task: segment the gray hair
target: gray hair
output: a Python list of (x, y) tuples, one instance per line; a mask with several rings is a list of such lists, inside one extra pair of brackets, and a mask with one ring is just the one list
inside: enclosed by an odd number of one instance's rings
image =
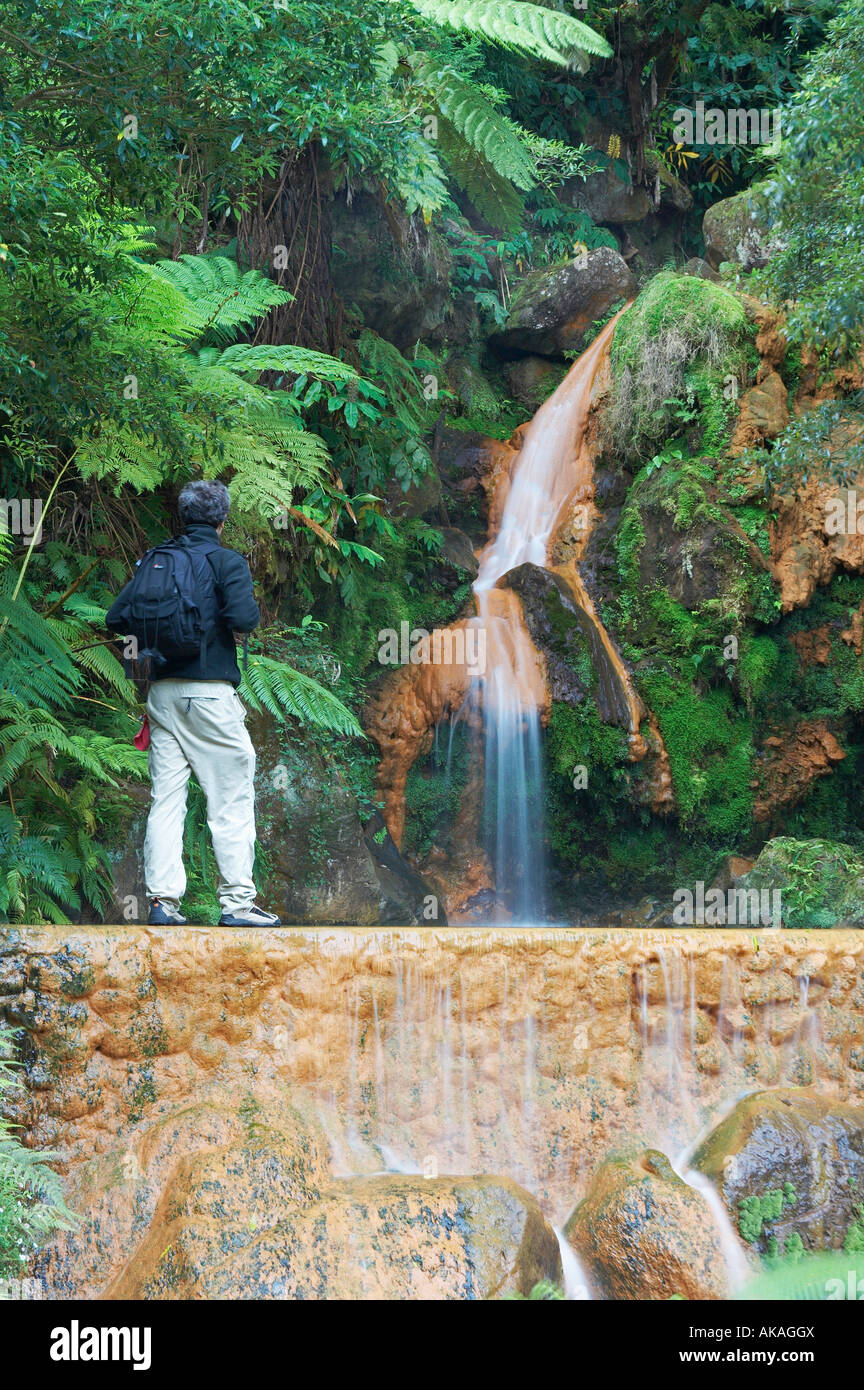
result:
[(178, 510), (182, 524), (198, 523), (218, 527), (227, 517), (230, 506), (230, 498), (228, 490), (222, 482), (207, 480), (195, 480), (186, 484), (180, 492), (178, 500)]

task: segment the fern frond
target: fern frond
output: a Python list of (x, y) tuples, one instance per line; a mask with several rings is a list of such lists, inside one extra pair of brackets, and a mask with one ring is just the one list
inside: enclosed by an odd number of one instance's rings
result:
[(344, 382), (358, 379), (358, 372), (349, 364), (326, 354), (288, 344), (270, 346), (264, 345), (232, 344), (219, 354), (214, 365), (228, 369), (239, 374), (259, 374), (265, 372), (285, 372), (298, 375), (303, 374), (318, 377), (331, 382)]
[(363, 737), (362, 730), (354, 714), (330, 691), (306, 674), (271, 658), (255, 655), (250, 658), (240, 686), (240, 697), (256, 712), (267, 711), (282, 723), (286, 716), (294, 717), (305, 727), (352, 737)]
[(145, 434), (139, 433), (129, 426), (107, 419), (98, 427), (80, 436), (76, 458), (77, 468), (83, 478), (111, 479), (115, 493), (119, 494), (124, 487), (131, 487), (140, 492), (154, 492), (164, 479), (166, 461), (153, 438)]
[(460, 32), (466, 32), (500, 46), (563, 66), (575, 66), (581, 71), (587, 70), (589, 55), (607, 58), (613, 56), (613, 50), (604, 38), (579, 20), (563, 13), (519, 0), (410, 0), (415, 9), (427, 19)]
[(415, 65), (415, 73), (452, 128), (487, 161), (501, 178), (509, 180), (523, 190), (530, 190), (537, 182), (537, 170), (532, 154), (520, 137), (519, 128), (486, 99), (476, 84), (451, 68), (439, 66), (422, 57)]
[(442, 118), (439, 122), (439, 147), (449, 171), (455, 181), (469, 197), (477, 210), (492, 226), (508, 232), (514, 230), (518, 225), (524, 209), (522, 200), (510, 180), (501, 176), (490, 162), (477, 152), (448, 121)]
[(274, 306), (291, 302), (292, 296), (256, 269), (241, 272), (235, 261), (221, 255), (195, 256), (186, 254), (177, 261), (161, 260), (145, 268), (151, 275), (164, 280), (184, 295), (193, 310), (199, 326), (197, 336), (209, 335), (216, 342), (228, 343), (238, 330), (246, 328), (269, 311)]
[(230, 467), (233, 474), (231, 484), (233, 504), (241, 511), (252, 511), (271, 519), (292, 505), (294, 488), (314, 488), (325, 480), (328, 470), (329, 456), (323, 439), (299, 426), (284, 423), (249, 433), (237, 429), (222, 437), (224, 452), (219, 463), (210, 467), (208, 472), (217, 475)]

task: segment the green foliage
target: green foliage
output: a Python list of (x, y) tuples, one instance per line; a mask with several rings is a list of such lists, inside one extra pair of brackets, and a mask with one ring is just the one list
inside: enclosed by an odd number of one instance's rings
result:
[(844, 1252), (852, 1254), (864, 1254), (864, 1204), (859, 1203), (857, 1207), (857, 1219), (850, 1224), (844, 1240)]
[(257, 712), (266, 711), (280, 722), (289, 716), (309, 728), (345, 736), (362, 737), (362, 731), (355, 716), (332, 692), (308, 675), (260, 653), (249, 656), (248, 664), (243, 668), (240, 695), (248, 706)]
[(764, 467), (766, 487), (787, 494), (806, 482), (811, 476), (826, 477), (844, 486), (853, 486), (864, 465), (864, 393), (856, 392), (843, 400), (822, 402), (791, 421), (773, 443), (771, 450), (753, 454), (753, 462)]
[(612, 343), (611, 362), (617, 383), (609, 427), (615, 446), (629, 458), (639, 457), (648, 448), (687, 432), (692, 422), (699, 421), (700, 449), (714, 453), (722, 444), (733, 411), (733, 394), (725, 388), (727, 375), (740, 378), (744, 369), (744, 347), (752, 333), (741, 303), (730, 292), (708, 281), (664, 271), (655, 276), (633, 305), (618, 321)]
[(769, 189), (781, 245), (764, 272), (764, 281), (778, 301), (792, 301), (788, 324), (793, 341), (814, 341), (838, 359), (852, 357), (861, 344), (861, 304), (864, 293), (864, 275), (858, 250), (864, 225), (864, 164), (860, 155), (864, 138), (864, 87), (860, 59), (864, 33), (864, 0), (845, 0), (830, 22), (824, 44), (812, 55), (797, 93), (783, 113), (784, 139), (774, 181)]
[(566, 1294), (560, 1286), (550, 1280), (541, 1280), (532, 1287), (527, 1297), (519, 1292), (511, 1291), (502, 1295), (502, 1300), (509, 1301), (566, 1301)]
[(707, 834), (725, 839), (730, 845), (748, 833), (751, 824), (753, 795), (750, 785), (753, 775), (752, 727), (748, 719), (736, 711), (730, 691), (720, 688), (698, 689), (685, 681), (659, 671), (644, 671), (639, 685), (657, 718), (669, 758), (678, 811), (682, 824), (700, 828)]
[[(78, 1220), (65, 1204), (60, 1178), (49, 1165), (57, 1156), (51, 1152), (25, 1148), (15, 1136), (13, 1128), (0, 1114), (0, 1279), (25, 1275), (30, 1261), (54, 1230), (73, 1230)], [(18, 1087), (14, 1057), (14, 1033), (0, 1020), (0, 1112), (3, 1103)]]
[(455, 30), (477, 35), (492, 43), (563, 66), (572, 65), (586, 71), (588, 55), (612, 57), (612, 49), (605, 39), (580, 21), (560, 12), (519, 0), (410, 0), (416, 9), (425, 17)]

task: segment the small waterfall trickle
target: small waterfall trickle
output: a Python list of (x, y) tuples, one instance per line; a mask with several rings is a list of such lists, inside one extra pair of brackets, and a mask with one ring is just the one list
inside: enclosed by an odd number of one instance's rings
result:
[(479, 622), (486, 636), (486, 671), (472, 680), (467, 700), (482, 716), (485, 779), (484, 840), (494, 866), (496, 894), (516, 924), (542, 921), (545, 914), (544, 832), (541, 721), (547, 699), (541, 662), (526, 629), (517, 596), (498, 584), (508, 573), (525, 563), (546, 566), (549, 544), (570, 498), (588, 502), (593, 491), (591, 462), (585, 444), (592, 388), (599, 366), (611, 342), (617, 315), (602, 331), (528, 425), (516, 460), (497, 533), (482, 552), (474, 588)]

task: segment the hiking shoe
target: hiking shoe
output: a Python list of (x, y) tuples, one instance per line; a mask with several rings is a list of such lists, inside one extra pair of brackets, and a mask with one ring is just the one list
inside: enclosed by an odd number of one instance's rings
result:
[(151, 904), (148, 919), (148, 925), (183, 925), (187, 924), (187, 919), (181, 915), (179, 911), (168, 906), (158, 899), (154, 899)]
[(219, 926), (236, 927), (273, 927), (281, 925), (281, 920), (278, 916), (267, 912), (254, 904), (249, 907), (240, 909), (231, 913), (223, 911), (219, 922)]

